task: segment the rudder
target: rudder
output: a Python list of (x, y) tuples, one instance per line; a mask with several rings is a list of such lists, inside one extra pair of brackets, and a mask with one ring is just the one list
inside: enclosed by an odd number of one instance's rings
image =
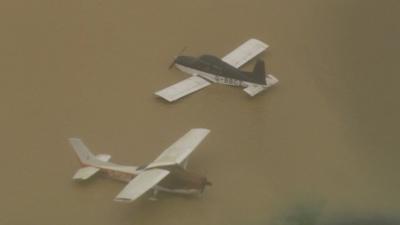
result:
[(69, 141), (77, 155), (81, 163), (85, 164), (91, 159), (95, 158), (95, 157), (86, 146), (79, 138), (69, 138)]
[(265, 64), (263, 60), (258, 60), (254, 68), (252, 73), (252, 77), (255, 82), (255, 83), (259, 84), (266, 85), (266, 79)]

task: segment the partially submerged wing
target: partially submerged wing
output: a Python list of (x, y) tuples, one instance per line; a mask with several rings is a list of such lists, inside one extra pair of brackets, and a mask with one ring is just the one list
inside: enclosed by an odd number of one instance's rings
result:
[(234, 50), (221, 59), (223, 60), (223, 61), (235, 67), (235, 68), (239, 68), (240, 67), (253, 58), (268, 48), (268, 45), (256, 39), (250, 39), (244, 43)]
[(195, 128), (197, 129), (192, 129), (168, 148), (155, 160), (146, 167), (151, 168), (170, 165), (180, 164), (184, 162), (187, 158), (201, 142), (208, 134), (211, 130), (200, 128)]
[(157, 95), (161, 97), (170, 102), (174, 101), (184, 96), (188, 95), (205, 87), (211, 84), (207, 81), (197, 76), (192, 76), (171, 86), (170, 86), (155, 93)]
[(139, 197), (147, 191), (156, 185), (164, 178), (169, 174), (169, 171), (161, 169), (150, 169), (152, 170), (148, 170), (141, 173), (128, 183), (122, 191), (118, 194), (114, 200), (116, 201), (127, 202), (131, 202), (138, 198)]

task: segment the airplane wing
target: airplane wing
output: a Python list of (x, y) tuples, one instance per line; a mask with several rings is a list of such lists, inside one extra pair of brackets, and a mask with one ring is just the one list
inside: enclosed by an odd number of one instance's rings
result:
[(207, 81), (197, 76), (193, 76), (186, 79), (166, 88), (155, 93), (157, 95), (161, 97), (170, 102), (174, 101), (184, 96), (188, 95), (205, 87), (211, 84)]
[(125, 202), (131, 202), (133, 201), (142, 195), (156, 185), (164, 178), (169, 174), (169, 171), (161, 169), (153, 169), (145, 171), (141, 173), (129, 182), (122, 191), (118, 194), (114, 200), (116, 201)]
[(208, 134), (211, 130), (200, 128), (195, 128), (197, 129), (192, 129), (168, 148), (157, 158), (153, 162), (149, 164), (146, 168), (152, 168), (162, 166), (172, 165), (179, 164), (183, 163), (187, 158), (201, 142)]
[(235, 68), (239, 68), (240, 67), (253, 58), (268, 48), (268, 45), (256, 39), (250, 39), (244, 43), (234, 50), (221, 59), (223, 60), (223, 61), (235, 67)]

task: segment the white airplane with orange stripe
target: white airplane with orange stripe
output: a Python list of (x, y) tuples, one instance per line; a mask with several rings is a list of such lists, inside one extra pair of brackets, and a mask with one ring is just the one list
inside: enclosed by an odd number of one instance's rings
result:
[(120, 193), (115, 197), (114, 201), (127, 202), (131, 202), (141, 196), (146, 192), (152, 188), (154, 196), (160, 191), (183, 194), (193, 194), (202, 193), (207, 186), (211, 184), (206, 177), (187, 171), (186, 169), (189, 156), (207, 135), (210, 131), (207, 129), (198, 128), (192, 129), (167, 149), (158, 157), (154, 161), (147, 165), (143, 166), (127, 166), (109, 162), (111, 155), (103, 154), (94, 155), (79, 138), (70, 138), (69, 141), (77, 155), (82, 166), (74, 175), (72, 179), (79, 180), (85, 180), (91, 177), (98, 172), (102, 172), (111, 177), (128, 183)]

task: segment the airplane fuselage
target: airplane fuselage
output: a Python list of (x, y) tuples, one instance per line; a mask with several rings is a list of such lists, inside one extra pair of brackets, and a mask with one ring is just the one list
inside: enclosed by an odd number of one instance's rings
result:
[(222, 76), (199, 70), (185, 66), (178, 64), (176, 64), (176, 67), (182, 71), (186, 73), (191, 75), (195, 74), (207, 80), (212, 82), (217, 83), (233, 86), (239, 86), (248, 87), (247, 82), (232, 78)]
[[(206, 177), (190, 172), (178, 165), (175, 166), (159, 167), (156, 168), (167, 170), (171, 173), (158, 184), (153, 188), (160, 191), (173, 193), (184, 194), (190, 194), (201, 193), (207, 185), (211, 184)], [(109, 166), (105, 166), (97, 167), (105, 174), (109, 177), (117, 180), (125, 182), (129, 182), (135, 177), (142, 172), (145, 171), (145, 168), (124, 166), (114, 164), (119, 166), (117, 168), (113, 168)]]
[(218, 83), (233, 86), (239, 86), (246, 87), (250, 85), (265, 85), (267, 84), (262, 84), (254, 80), (248, 72), (244, 72), (234, 67), (223, 61), (217, 57), (209, 55), (204, 55), (197, 58), (188, 56), (179, 56), (175, 61), (176, 67), (182, 71), (191, 75), (196, 75), (215, 83)]
[(159, 190), (177, 193), (183, 193), (190, 194), (195, 193), (202, 192), (206, 186), (211, 184), (206, 177), (190, 172), (184, 169), (180, 166), (176, 165), (177, 166), (160, 167), (160, 169), (164, 169), (169, 171), (171, 173), (167, 177), (162, 180), (157, 186)]

